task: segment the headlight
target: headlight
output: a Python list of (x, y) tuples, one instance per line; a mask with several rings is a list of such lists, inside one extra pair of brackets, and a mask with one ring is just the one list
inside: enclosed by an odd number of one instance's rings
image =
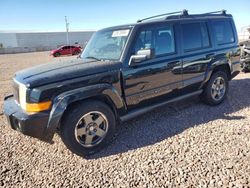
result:
[(27, 89), (25, 85), (20, 83), (18, 83), (19, 85), (19, 99), (20, 105), (22, 108), (22, 109), (26, 110), (26, 99)]
[(19, 86), (19, 102), (22, 109), (28, 112), (39, 112), (44, 111), (50, 109), (51, 105), (51, 101), (48, 101), (36, 103), (27, 103), (26, 99), (27, 97), (27, 89), (25, 85), (19, 82), (15, 81)]

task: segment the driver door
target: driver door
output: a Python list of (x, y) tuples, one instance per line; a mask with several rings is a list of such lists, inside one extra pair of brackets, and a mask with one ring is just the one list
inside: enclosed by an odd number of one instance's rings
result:
[(70, 54), (70, 46), (64, 46), (62, 50), (62, 55), (66, 55)]
[(138, 53), (138, 51), (145, 49), (152, 49), (152, 51), (155, 51), (155, 57), (131, 64), (127, 67), (123, 69), (124, 85), (126, 100), (129, 109), (141, 107), (149, 106), (154, 103), (162, 102), (177, 96), (180, 95), (180, 90), (182, 86), (182, 76), (181, 72), (182, 66), (182, 62), (180, 56), (180, 50), (176, 44), (178, 44), (178, 40), (176, 36), (176, 26), (173, 24), (164, 24), (163, 25), (144, 27), (139, 30), (134, 40), (132, 47), (131, 54), (129, 55), (134, 55)]

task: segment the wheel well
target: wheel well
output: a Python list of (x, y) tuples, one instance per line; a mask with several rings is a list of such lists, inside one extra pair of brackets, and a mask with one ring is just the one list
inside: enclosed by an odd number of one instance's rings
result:
[(73, 102), (69, 104), (63, 113), (58, 127), (59, 129), (61, 125), (61, 122), (65, 116), (65, 114), (66, 114), (74, 108), (74, 106), (75, 106), (82, 102), (89, 100), (95, 100), (100, 101), (104, 103), (110, 107), (113, 112), (115, 116), (115, 117), (117, 121), (119, 117), (118, 116), (117, 110), (114, 104), (111, 99), (107, 96), (103, 95), (96, 95), (98, 96), (91, 97), (84, 99)]
[(220, 65), (215, 67), (212, 74), (213, 74), (218, 71), (223, 71), (227, 74), (228, 80), (231, 80), (231, 72), (229, 66), (230, 65), (225, 64), (224, 65)]
[(116, 119), (118, 118), (118, 115), (116, 107), (112, 100), (107, 96), (105, 95), (99, 95), (92, 97), (85, 100), (96, 100), (100, 101), (104, 103), (110, 107), (114, 114)]

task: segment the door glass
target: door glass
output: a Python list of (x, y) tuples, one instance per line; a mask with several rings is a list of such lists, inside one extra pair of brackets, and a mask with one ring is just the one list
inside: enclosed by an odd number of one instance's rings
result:
[(69, 49), (69, 46), (66, 46), (62, 48), (65, 50)]
[(210, 42), (208, 32), (207, 27), (205, 23), (201, 23), (201, 30), (202, 44), (203, 47), (209, 47), (210, 46)]
[(143, 30), (145, 31), (141, 31), (141, 33), (140, 33), (135, 45), (135, 52), (140, 51), (138, 50), (148, 49), (152, 48), (152, 31), (150, 30)]
[(196, 22), (198, 23), (188, 23), (182, 24), (181, 29), (182, 27), (182, 34), (184, 49), (185, 51), (189, 51), (198, 50), (209, 47), (210, 45), (209, 37), (206, 24), (204, 23)]
[(147, 49), (153, 49), (155, 50), (155, 54), (156, 56), (159, 55), (167, 54), (175, 52), (175, 46), (173, 30), (172, 26), (164, 26), (166, 27), (155, 28), (142, 30), (139, 34), (137, 39), (135, 43), (134, 51), (135, 55), (137, 51), (138, 53), (138, 50)]
[(155, 31), (155, 51), (156, 55), (160, 55), (164, 54), (173, 53), (175, 50), (174, 39), (173, 32), (171, 27), (163, 27), (165, 28), (161, 28)]

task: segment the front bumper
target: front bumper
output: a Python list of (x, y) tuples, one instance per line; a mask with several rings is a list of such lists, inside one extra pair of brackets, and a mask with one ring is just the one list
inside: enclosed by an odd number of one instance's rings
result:
[(37, 113), (31, 114), (26, 113), (15, 101), (12, 95), (4, 98), (4, 113), (7, 118), (8, 122), (12, 129), (19, 131), (24, 134), (29, 136), (34, 137), (47, 142), (51, 142), (51, 138), (50, 140), (46, 135), (46, 131), (50, 113), (46, 111), (46, 112)]

